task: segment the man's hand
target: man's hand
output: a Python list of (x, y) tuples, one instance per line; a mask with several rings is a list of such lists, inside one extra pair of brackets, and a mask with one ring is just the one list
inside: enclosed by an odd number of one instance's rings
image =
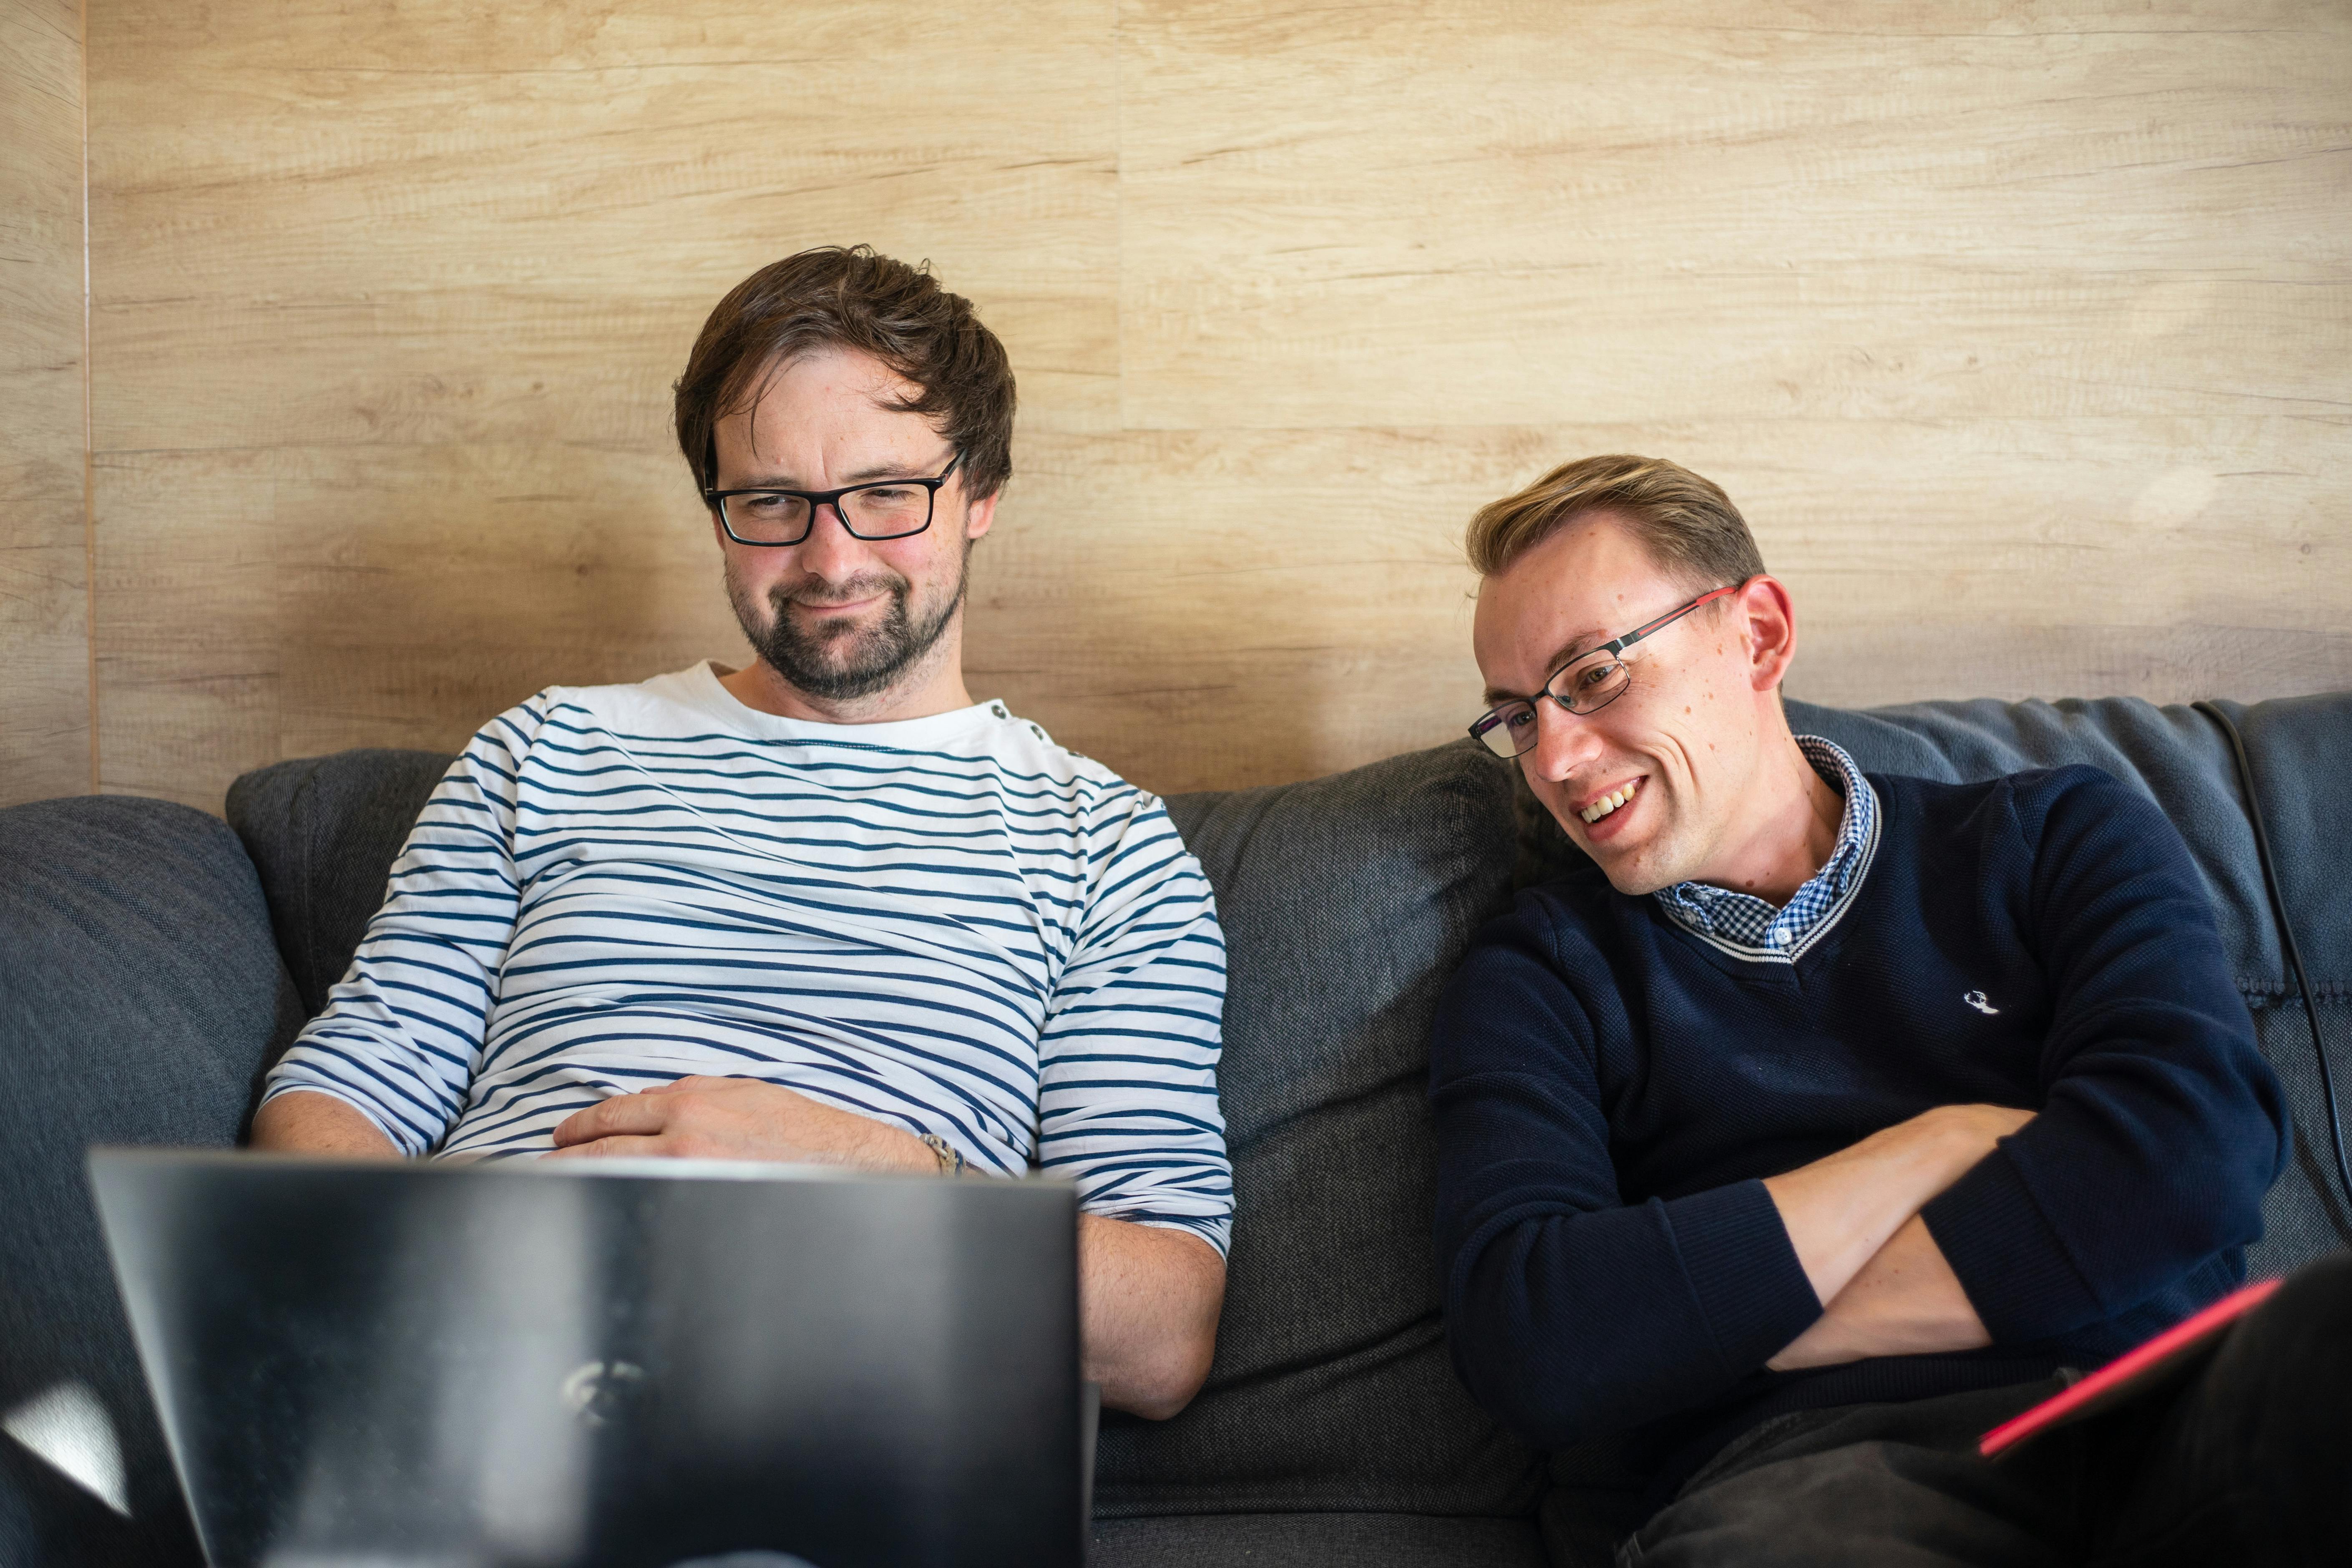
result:
[(1975, 1104), (1937, 1107), (1798, 1170), (1765, 1180), (1803, 1268), (1821, 1302), (1831, 1303), (1902, 1226), (1991, 1151), (1998, 1140), (2032, 1121), (2032, 1111)]
[(690, 1075), (641, 1092), (607, 1099), (568, 1118), (553, 1130), (554, 1158), (604, 1157), (658, 1158), (662, 1157), (815, 1163), (877, 1170), (937, 1172), (937, 1155), (915, 1135), (859, 1114), (835, 1109), (793, 1090), (756, 1080)]

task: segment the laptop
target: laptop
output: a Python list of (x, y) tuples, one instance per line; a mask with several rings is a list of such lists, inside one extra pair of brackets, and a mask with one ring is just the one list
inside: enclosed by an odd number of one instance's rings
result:
[(682, 1162), (356, 1163), (250, 1153), (98, 1150), (89, 1166), (117, 1278), (183, 1488), (213, 1568), (652, 1568), (749, 1552), (824, 1568), (1079, 1564), (1083, 1549), (1082, 1428), (1089, 1427), (1077, 1354), (1074, 1189), (1065, 1181), (946, 1181), (798, 1166)]

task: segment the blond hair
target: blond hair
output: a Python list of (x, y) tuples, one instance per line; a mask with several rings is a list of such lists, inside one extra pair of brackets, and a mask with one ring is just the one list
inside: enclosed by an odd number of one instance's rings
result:
[(1739, 584), (1766, 571), (1747, 522), (1721, 487), (1672, 461), (1615, 453), (1562, 464), (1526, 488), (1482, 507), (1469, 523), (1465, 542), (1471, 564), (1483, 577), (1497, 574), (1559, 529), (1590, 513), (1605, 510), (1622, 519), (1663, 568), (1695, 589)]

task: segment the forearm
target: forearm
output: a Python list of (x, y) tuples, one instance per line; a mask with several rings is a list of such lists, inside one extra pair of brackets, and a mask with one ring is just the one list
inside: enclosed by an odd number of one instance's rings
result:
[(1768, 1193), (1753, 1180), (1670, 1199), (1575, 1212), (1524, 1179), (1492, 1181), (1481, 1194), (1450, 1189), (1442, 1176), (1437, 1253), (1445, 1269), (1445, 1321), (1454, 1363), (1466, 1386), (1487, 1410), (1543, 1447), (1568, 1447), (1713, 1401), (1749, 1375), (1819, 1316), (1820, 1309)]
[(1213, 1357), (1224, 1287), (1225, 1265), (1213, 1247), (1189, 1232), (1081, 1214), (1077, 1237), (1082, 1359), (1086, 1378), (1100, 1384), (1105, 1405), (1160, 1420), (1181, 1411), (1204, 1381)]
[(363, 1158), (397, 1158), (400, 1151), (372, 1120), (345, 1101), (316, 1091), (290, 1090), (270, 1100), (256, 1113), (249, 1144), (257, 1150)]
[(1788, 1371), (1837, 1364), (1877, 1356), (1939, 1353), (1982, 1348), (1992, 1342), (1925, 1222), (1915, 1215), (1898, 1226), (1888, 1241), (1829, 1303), (1822, 1317), (1767, 1364), (1774, 1371)]
[(1921, 1209), (1985, 1156), (2001, 1137), (2031, 1119), (2031, 1113), (2006, 1108), (1969, 1105), (1937, 1107), (1808, 1165), (1765, 1181), (1795, 1251), (1820, 1302), (1832, 1302)]

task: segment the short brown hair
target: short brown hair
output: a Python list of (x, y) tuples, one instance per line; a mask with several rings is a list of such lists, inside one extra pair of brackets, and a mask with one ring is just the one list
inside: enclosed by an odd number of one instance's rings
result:
[(1604, 510), (1623, 519), (1660, 565), (1695, 590), (1738, 584), (1764, 573), (1765, 567), (1746, 521), (1720, 486), (1671, 461), (1622, 454), (1590, 457), (1561, 465), (1520, 491), (1485, 505), (1470, 521), (1465, 543), (1472, 565), (1483, 576), (1496, 575), (1559, 529), (1583, 515)]
[(962, 460), (960, 474), (966, 494), (980, 499), (997, 493), (1008, 479), (1016, 389), (1006, 352), (965, 299), (945, 290), (924, 265), (911, 266), (862, 246), (807, 249), (762, 268), (740, 283), (712, 310), (691, 351), (685, 373), (674, 386), (677, 437), (700, 491), (716, 484), (715, 426), (719, 420), (756, 405), (773, 366), (815, 350), (838, 346), (868, 353), (920, 390), (918, 396), (891, 407), (931, 418)]

